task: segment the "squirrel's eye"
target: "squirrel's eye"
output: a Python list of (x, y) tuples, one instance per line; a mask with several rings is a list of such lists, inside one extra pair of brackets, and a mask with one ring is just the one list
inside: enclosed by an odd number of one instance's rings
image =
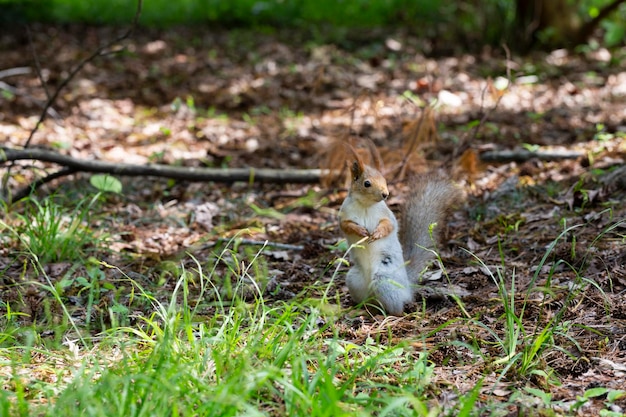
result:
[(367, 188), (371, 187), (371, 182), (369, 180), (365, 180), (363, 184), (365, 185), (363, 186)]

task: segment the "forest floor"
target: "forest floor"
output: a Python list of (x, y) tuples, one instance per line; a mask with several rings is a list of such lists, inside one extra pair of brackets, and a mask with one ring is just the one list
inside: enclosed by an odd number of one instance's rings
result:
[[(169, 300), (181, 264), (191, 271), (199, 265), (217, 268), (217, 291), (195, 300), (207, 316), (216, 297), (231, 295), (232, 260), (239, 264), (259, 256), (257, 277), (267, 303), (318, 299), (328, 287), (330, 303), (337, 306), (333, 326), (340, 336), (358, 345), (371, 338), (382, 344), (405, 340), (416, 349), (427, 351), (435, 369), (432, 385), (433, 398), (444, 403), (448, 392), (465, 393), (481, 381), (480, 403), (503, 402), (513, 414), (521, 405), (507, 401), (526, 386), (550, 393), (560, 413), (626, 412), (626, 397), (607, 404), (607, 395), (591, 398), (579, 409), (574, 405), (591, 388), (625, 389), (626, 381), (626, 181), (623, 168), (626, 155), (626, 71), (618, 64), (626, 59), (626, 49), (584, 48), (576, 52), (533, 53), (525, 58), (487, 47), (477, 51), (440, 54), (428, 41), (402, 31), (343, 34), (333, 43), (302, 32), (180, 29), (163, 31), (141, 29), (120, 44), (124, 49), (89, 62), (61, 94), (29, 145), (53, 149), (76, 158), (143, 164), (154, 163), (231, 168), (244, 167), (287, 169), (344, 168), (342, 158), (332, 158), (337, 141), (371, 138), (380, 149), (388, 169), (392, 209), (399, 210), (413, 175), (445, 171), (466, 191), (467, 199), (448, 221), (445, 243), (438, 249), (446, 274), (431, 282), (460, 296), (419, 301), (419, 308), (403, 317), (385, 317), (374, 309), (353, 307), (343, 280), (344, 266), (333, 281), (334, 262), (345, 254), (336, 214), (346, 194), (346, 180), (334, 178), (315, 184), (204, 183), (148, 178), (122, 178), (123, 193), (100, 199), (86, 225), (97, 243), (82, 248), (85, 259), (89, 256), (116, 268), (98, 268), (102, 289), (93, 301), (83, 278), (94, 274), (93, 262), (50, 258), (42, 263), (44, 274), (27, 263), (20, 241), (3, 232), (0, 250), (0, 312), (19, 312), (20, 326), (38, 325), (45, 340), (46, 320), (62, 312), (41, 287), (45, 276), (62, 286), (69, 314), (80, 323), (90, 323), (94, 334), (110, 325), (110, 306), (120, 304), (129, 312), (151, 307), (131, 304), (123, 278), (130, 276), (159, 300)], [(35, 70), (35, 55), (50, 92), (81, 59), (117, 35), (118, 29), (40, 26), (33, 29), (31, 45), (25, 34), (0, 34), (1, 70), (28, 67), (31, 72), (0, 79), (11, 87), (0, 99), (0, 136), (5, 147), (24, 146), (47, 98)], [(78, 173), (40, 188), (37, 199), (52, 193), (69, 214), (78, 202), (94, 193), (87, 174)], [(521, 360), (503, 372), (508, 316), (512, 312), (519, 318), (517, 351), (530, 353), (529, 368)], [(7, 186), (16, 191), (55, 165), (29, 161), (14, 166)], [(22, 231), (29, 199), (4, 210), (6, 223)], [(230, 238), (234, 255), (230, 261), (214, 261)], [(537, 342), (543, 329), (551, 329), (546, 343)], [(580, 155), (562, 159), (553, 155), (566, 152)], [(519, 152), (517, 161), (506, 156), (506, 150)], [(408, 143), (419, 145), (407, 157)]]

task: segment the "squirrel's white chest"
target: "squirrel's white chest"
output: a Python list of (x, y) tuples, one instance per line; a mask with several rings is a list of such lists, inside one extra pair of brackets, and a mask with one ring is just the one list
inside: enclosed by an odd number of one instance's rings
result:
[[(353, 201), (345, 201), (340, 210), (340, 220), (349, 220), (364, 227), (371, 233), (375, 230), (382, 219), (389, 219), (393, 224), (395, 229), (397, 229), (397, 221), (391, 210), (387, 206), (384, 201), (371, 205), (365, 206)], [(358, 241), (359, 239), (354, 240)]]
[[(349, 220), (366, 228), (369, 233), (372, 233), (383, 219), (387, 219), (392, 222), (394, 229), (390, 235), (381, 239), (371, 242), (363, 242), (351, 250), (351, 257), (363, 270), (365, 276), (369, 276), (373, 265), (378, 262), (389, 253), (396, 253), (401, 254), (401, 250), (397, 236), (398, 224), (393, 212), (388, 208), (384, 201), (372, 205), (366, 206), (360, 204), (354, 201), (345, 201), (340, 210), (340, 220)], [(347, 235), (348, 244), (352, 245), (362, 240), (362, 237), (354, 235)]]

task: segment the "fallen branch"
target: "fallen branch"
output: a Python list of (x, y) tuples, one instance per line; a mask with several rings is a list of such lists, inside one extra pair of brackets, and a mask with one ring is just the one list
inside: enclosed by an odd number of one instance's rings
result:
[[(52, 107), (62, 91), (86, 65), (100, 56), (103, 56), (120, 51), (112, 49), (113, 46), (131, 36), (131, 35), (138, 25), (139, 19), (141, 15), (143, 0), (137, 0), (137, 5), (134, 17), (130, 28), (123, 34), (107, 44), (101, 46), (94, 52), (79, 62), (60, 83), (51, 95), (43, 76), (41, 66), (37, 55), (34, 49), (29, 26), (26, 26), (26, 32), (28, 36), (33, 53), (36, 72), (47, 99), (38, 120), (32, 129), (23, 147), (27, 149), (39, 128), (45, 120), (47, 115), (57, 115)], [(15, 195), (20, 196), (17, 200), (25, 197), (36, 188), (54, 179), (71, 173), (71, 169), (67, 169), (52, 174), (35, 182), (29, 187), (22, 190)], [(23, 67), (6, 70), (0, 72), (0, 78), (16, 75), (24, 74), (28, 68)], [(0, 182), (0, 190), (6, 190), (13, 165), (11, 163)], [(18, 91), (2, 81), (0, 88), (16, 94)]]
[(488, 151), (480, 154), (480, 160), (487, 162), (524, 162), (533, 159), (537, 159), (546, 161), (555, 160), (576, 159), (585, 156), (584, 152), (563, 150), (541, 151), (531, 151), (523, 149), (515, 149), (511, 150)]
[(29, 74), (32, 70), (28, 67), (15, 67), (17, 68), (12, 68), (4, 70), (0, 70), (0, 79), (1, 79), (18, 75), (22, 75)]
[[(54, 151), (39, 148), (13, 149), (0, 147), (0, 163), (22, 160), (34, 160), (58, 164), (66, 168), (50, 175), (57, 179), (61, 175), (68, 175), (75, 172), (106, 173), (119, 176), (150, 176), (192, 181), (209, 181), (229, 183), (240, 181), (247, 182), (278, 183), (315, 183), (320, 181), (321, 169), (272, 169), (238, 168), (224, 169), (218, 168), (184, 167), (156, 164), (140, 165), (93, 160), (83, 160), (60, 154)], [(46, 180), (40, 180), (26, 188), (33, 189), (48, 181), (46, 176)]]

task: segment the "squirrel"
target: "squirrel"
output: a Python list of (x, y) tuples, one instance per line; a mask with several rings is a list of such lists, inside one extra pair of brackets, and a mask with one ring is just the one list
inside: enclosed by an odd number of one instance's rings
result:
[(434, 222), (441, 228), (444, 220), (453, 206), (461, 201), (462, 191), (448, 180), (432, 176), (427, 176), (415, 184), (402, 210), (402, 226), (400, 230), (396, 217), (386, 203), (389, 193), (386, 181), (382, 173), (383, 167), (381, 156), (372, 142), (367, 141), (374, 166), (367, 165), (351, 145), (347, 146), (354, 160), (350, 168), (352, 179), (348, 194), (339, 211), (339, 225), (351, 247), (350, 256), (353, 264), (346, 276), (346, 283), (353, 301), (358, 304), (369, 299), (374, 299), (381, 304), (387, 314), (399, 316), (404, 312), (405, 305), (414, 301), (414, 291), (412, 286), (420, 281), (420, 276), (433, 254), (431, 250), (439, 237), (430, 228)]

